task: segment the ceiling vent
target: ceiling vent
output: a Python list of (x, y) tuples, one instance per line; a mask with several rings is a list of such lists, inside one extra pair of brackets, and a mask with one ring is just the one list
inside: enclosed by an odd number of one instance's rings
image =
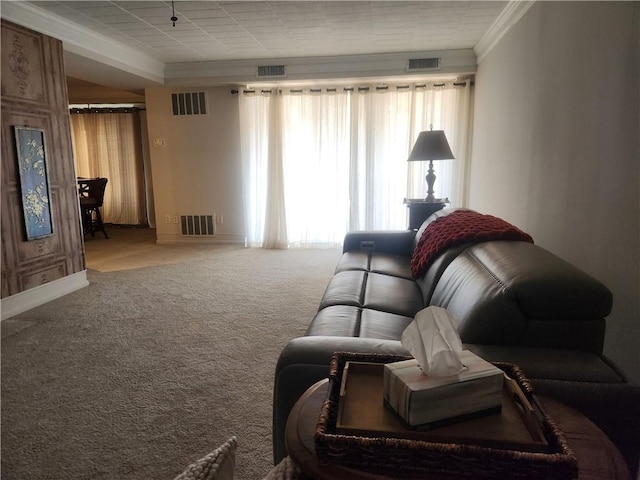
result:
[(422, 58), (420, 59), (410, 59), (407, 65), (406, 71), (409, 72), (417, 71), (438, 70), (440, 62), (440, 58)]
[(263, 78), (286, 77), (286, 65), (271, 65), (267, 66), (257, 66), (257, 78)]

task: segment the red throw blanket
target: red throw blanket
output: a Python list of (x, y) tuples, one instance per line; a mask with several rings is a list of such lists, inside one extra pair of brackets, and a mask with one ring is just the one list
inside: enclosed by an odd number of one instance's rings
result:
[(411, 262), (411, 270), (414, 278), (421, 278), (435, 257), (449, 247), (469, 242), (478, 243), (493, 240), (514, 240), (534, 243), (531, 236), (509, 223), (494, 216), (481, 214), (471, 210), (456, 210), (447, 215), (438, 218), (431, 222), (424, 231), (414, 250)]

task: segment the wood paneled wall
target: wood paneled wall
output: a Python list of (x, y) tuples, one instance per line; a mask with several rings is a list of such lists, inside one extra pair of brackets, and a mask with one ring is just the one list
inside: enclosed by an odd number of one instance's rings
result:
[[(2, 154), (1, 201), (2, 299), (84, 270), (85, 264), (83, 241), (80, 220), (69, 121), (67, 91), (64, 70), (62, 42), (3, 20), (1, 24), (2, 57), (1, 86), (1, 129)], [(46, 156), (49, 179), (50, 204), (52, 208), (53, 236), (27, 241), (21, 200), (20, 183), (13, 126), (26, 126), (44, 130)]]

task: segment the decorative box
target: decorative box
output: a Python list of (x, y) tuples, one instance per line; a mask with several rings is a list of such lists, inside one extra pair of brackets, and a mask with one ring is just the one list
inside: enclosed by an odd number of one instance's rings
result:
[(486, 414), (497, 413), (501, 410), (504, 372), (500, 369), (471, 352), (466, 350), (461, 352), (460, 359), (465, 367), (459, 374), (447, 376), (430, 376), (423, 373), (416, 359), (389, 363), (384, 366), (384, 402), (410, 427), (429, 428)]

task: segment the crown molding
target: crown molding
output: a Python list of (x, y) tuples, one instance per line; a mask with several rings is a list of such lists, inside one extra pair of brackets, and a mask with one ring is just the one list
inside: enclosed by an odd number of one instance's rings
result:
[(535, 0), (511, 0), (491, 26), (474, 47), (474, 51), (477, 57), (478, 65), (496, 45), (499, 41), (520, 19), (531, 7), (535, 2)]
[(25, 2), (11, 1), (2, 1), (0, 15), (4, 19), (58, 39), (62, 41), (64, 50), (96, 61), (158, 83), (164, 83), (164, 63), (154, 58), (74, 23), (68, 21), (39, 8)]
[[(475, 52), (471, 49), (414, 52), (405, 52), (378, 54), (279, 58), (227, 61), (191, 62), (167, 64), (165, 71), (165, 83), (169, 85), (192, 86), (200, 84), (223, 84), (288, 83), (295, 81), (333, 79), (383, 77), (399, 77), (410, 78), (438, 76), (446, 75), (450, 76), (474, 74), (477, 69)], [(435, 57), (441, 59), (439, 68), (433, 70), (410, 72), (406, 69), (409, 59)], [(265, 65), (286, 65), (286, 77), (269, 79), (256, 77), (257, 67)]]

